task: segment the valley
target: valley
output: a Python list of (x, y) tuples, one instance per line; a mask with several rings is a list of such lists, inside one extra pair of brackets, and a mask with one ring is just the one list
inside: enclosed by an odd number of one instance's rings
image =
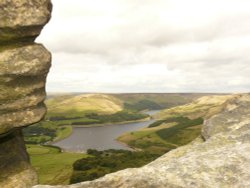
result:
[[(46, 103), (49, 109), (44, 121), (26, 128), (23, 132), (25, 137), (26, 146), (31, 157), (32, 164), (38, 172), (40, 184), (61, 184), (76, 183), (82, 181), (92, 180), (118, 170), (134, 167), (139, 167), (146, 164), (167, 152), (180, 146), (187, 144), (199, 136), (203, 122), (207, 118), (220, 111), (224, 105), (232, 96), (228, 95), (196, 94), (69, 94), (65, 95), (48, 96)], [(48, 176), (45, 169), (52, 174)], [(117, 157), (122, 160), (113, 161)], [(59, 177), (50, 179), (45, 177), (54, 177)], [(59, 160), (62, 156), (63, 160)]]
[[(85, 152), (89, 149), (103, 150), (112, 149), (120, 149), (131, 150), (131, 147), (129, 147), (123, 143), (117, 141), (116, 138), (125, 132), (129, 132), (134, 131), (141, 128), (146, 127), (155, 121), (149, 117), (147, 119), (143, 119), (137, 122), (128, 122), (108, 124), (100, 126), (94, 126), (84, 127), (82, 126), (78, 127), (74, 126), (72, 133), (69, 137), (57, 142), (55, 142), (52, 144), (61, 148), (65, 151), (78, 152)], [(143, 112), (146, 114), (153, 114), (159, 112), (155, 110), (153, 111), (149, 111)]]
[(82, 127), (98, 126), (106, 124), (121, 123), (135, 122), (137, 121), (148, 120), (149, 116), (142, 111), (165, 109), (190, 102), (194, 99), (207, 94), (162, 94), (65, 94), (49, 95), (46, 104), (48, 109), (47, 114), (43, 121), (28, 127), (23, 130), (26, 143), (35, 144), (47, 143), (61, 140), (69, 136), (72, 132), (72, 126), (77, 127), (81, 126)]
[(128, 133), (119, 136), (118, 140), (127, 144), (132, 147), (154, 152), (163, 151), (167, 151), (171, 150), (188, 143), (195, 139), (200, 134), (202, 122), (206, 119), (221, 111), (225, 105), (228, 100), (234, 96), (230, 95), (212, 95), (210, 96), (204, 96), (197, 99), (190, 103), (162, 110), (154, 115), (156, 121), (147, 127)]

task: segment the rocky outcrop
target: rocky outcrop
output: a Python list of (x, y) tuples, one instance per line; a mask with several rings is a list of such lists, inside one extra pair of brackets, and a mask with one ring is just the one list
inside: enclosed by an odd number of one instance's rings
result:
[(29, 158), (27, 153), (25, 147), (21, 132), (20, 130), (17, 130), (1, 139), (0, 146), (0, 162), (1, 160), (0, 167), (1, 171), (0, 180), (0, 187), (12, 188), (19, 187), (21, 188), (26, 187), (30, 187), (36, 183), (37, 183), (37, 177), (30, 165), (28, 161), (29, 161)]
[[(49, 0), (1, 0), (0, 3), (0, 188), (21, 188), (30, 187), (37, 183), (37, 177), (29, 163), (29, 158), (26, 152), (21, 131), (22, 127), (32, 124), (41, 120), (46, 111), (43, 101), (45, 97), (45, 81), (50, 65), (50, 53), (41, 45), (34, 43), (35, 38), (40, 34), (41, 30), (50, 18), (51, 4)], [(203, 128), (201, 137), (197, 139), (188, 145), (179, 148), (168, 153), (151, 163), (141, 168), (133, 169), (128, 169), (111, 174), (97, 180), (66, 186), (47, 186), (39, 185), (33, 187), (35, 188), (55, 187), (60, 188), (90, 188), (107, 187), (112, 188), (125, 187), (154, 188), (169, 187), (173, 188), (188, 187), (206, 187), (217, 188), (239, 187), (246, 188), (250, 187), (250, 95), (238, 95), (229, 100), (221, 112), (206, 120)]]
[(43, 27), (50, 20), (51, 4), (49, 0), (1, 0), (0, 3), (0, 173), (0, 187), (29, 187), (33, 184), (37, 184), (37, 179), (35, 173), (29, 165), (29, 159), (24, 146), (23, 139), (20, 132), (20, 128), (37, 122), (41, 120), (45, 114), (46, 109), (43, 103), (45, 96), (45, 85), (46, 77), (50, 67), (51, 57), (50, 53), (40, 44), (34, 43), (35, 38), (39, 35)]
[(128, 169), (107, 175), (94, 181), (85, 182), (73, 185), (63, 186), (46, 186), (38, 185), (33, 188), (101, 188), (105, 187), (114, 188), (129, 188), (133, 187), (144, 188), (184, 188), (188, 187), (213, 188), (239, 188), (246, 188), (250, 187), (250, 95), (238, 95), (228, 101), (223, 110), (209, 119), (204, 123), (201, 137), (189, 144), (174, 150), (168, 153), (144, 167), (136, 169)]
[(18, 43), (28, 42), (32, 43), (35, 39), (40, 33), (44, 25), (48, 22), (50, 18), (50, 14), (52, 7), (50, 0), (1, 0), (0, 5), (0, 44), (9, 44), (18, 45)]

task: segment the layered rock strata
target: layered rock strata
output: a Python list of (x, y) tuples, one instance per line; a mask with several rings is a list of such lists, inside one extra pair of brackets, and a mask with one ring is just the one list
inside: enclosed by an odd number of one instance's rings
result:
[(35, 173), (29, 163), (29, 158), (27, 154), (21, 133), (21, 128), (37, 122), (41, 120), (45, 114), (46, 110), (45, 106), (43, 102), (45, 98), (45, 87), (46, 77), (50, 67), (51, 59), (51, 54), (40, 44), (36, 44), (34, 41), (41, 31), (43, 27), (50, 19), (52, 5), (49, 0), (1, 0), (0, 3), (0, 187), (16, 188), (21, 187), (29, 187), (37, 183), (37, 178)]
[(38, 185), (33, 188), (101, 188), (105, 187), (114, 188), (185, 188), (234, 188), (246, 188), (250, 187), (250, 95), (238, 95), (228, 101), (223, 110), (223, 111), (205, 121), (203, 126), (202, 135), (190, 144), (176, 149), (166, 154), (149, 164), (141, 168), (133, 169), (128, 169), (107, 175), (102, 178), (92, 181), (85, 182), (73, 185), (63, 186), (46, 186)]

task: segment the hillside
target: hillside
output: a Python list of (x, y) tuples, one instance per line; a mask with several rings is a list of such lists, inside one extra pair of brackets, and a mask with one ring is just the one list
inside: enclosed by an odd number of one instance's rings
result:
[(53, 116), (58, 116), (63, 115), (64, 117), (68, 117), (81, 116), (85, 113), (92, 112), (103, 114), (112, 114), (117, 112), (123, 110), (123, 102), (118, 99), (110, 95), (98, 94), (83, 94), (79, 95), (65, 95), (52, 97), (45, 101), (48, 109), (48, 113), (47, 115), (48, 117)]
[(223, 104), (229, 99), (232, 98), (232, 95), (213, 95), (211, 96), (204, 96), (197, 99), (192, 102), (185, 105), (179, 106), (173, 108), (167, 109), (165, 109), (161, 111), (157, 114), (155, 116), (156, 119), (166, 119), (166, 118), (178, 115), (179, 116), (185, 116), (191, 118), (195, 118), (200, 117), (207, 118), (211, 116), (219, 111), (223, 108)]
[(141, 129), (130, 133), (126, 133), (118, 138), (118, 140), (127, 144), (132, 147), (143, 149), (143, 150), (159, 152), (166, 151), (176, 148), (189, 142), (196, 138), (200, 133), (202, 124), (204, 120), (208, 118), (222, 110), (226, 104), (226, 101), (233, 97), (233, 95), (214, 95), (212, 96), (203, 96), (188, 104), (175, 107), (168, 109), (163, 110), (156, 114), (157, 121), (153, 123), (146, 128)]
[(197, 94), (188, 93), (184, 93), (180, 94), (176, 93), (127, 93), (129, 94), (124, 93), (122, 94), (113, 94), (111, 95), (119, 99), (124, 102), (124, 106), (129, 109), (136, 110), (144, 110), (149, 109), (147, 110), (161, 109), (170, 108), (176, 106), (185, 104), (191, 102), (196, 99), (202, 96), (208, 96), (212, 94), (208, 94), (202, 93), (204, 94), (195, 93)]
[(167, 93), (133, 93), (111, 94), (84, 94), (78, 93), (74, 94), (72, 93), (66, 94), (60, 93), (62, 94), (53, 94), (49, 95), (46, 101), (47, 106), (48, 110), (48, 114), (54, 115), (58, 115), (66, 113), (68, 114), (75, 113), (79, 113), (93, 111), (106, 114), (113, 113), (125, 109), (138, 111), (159, 109), (163, 109), (185, 104), (190, 102), (202, 96), (208, 96), (212, 94), (197, 94), (185, 93), (181, 94)]

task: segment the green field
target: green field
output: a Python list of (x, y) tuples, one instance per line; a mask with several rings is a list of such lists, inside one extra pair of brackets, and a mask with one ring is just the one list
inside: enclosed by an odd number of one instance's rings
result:
[(49, 121), (45, 121), (41, 122), (23, 129), (24, 138), (26, 143), (29, 144), (39, 144), (46, 143), (48, 142), (61, 140), (69, 136), (72, 132), (72, 126), (67, 126), (65, 125), (59, 126), (58, 123)]
[(59, 148), (47, 146), (33, 145), (27, 144), (29, 145), (26, 145), (27, 150), (30, 156), (32, 166), (34, 167), (38, 174), (39, 178), (39, 183), (42, 184), (48, 184), (52, 185), (61, 184), (69, 184), (70, 178), (72, 174), (73, 170), (72, 164), (77, 160), (88, 156), (86, 154), (74, 153), (60, 152)]
[(161, 125), (153, 127), (144, 128), (140, 130), (130, 133), (126, 133), (118, 138), (119, 141), (127, 143), (130, 147), (142, 149), (144, 151), (159, 153), (163, 153), (176, 148), (182, 145), (184, 145), (190, 142), (200, 135), (202, 120), (201, 118), (197, 118), (199, 119), (191, 120), (188, 119), (184, 122), (179, 122), (173, 119), (173, 120)]

